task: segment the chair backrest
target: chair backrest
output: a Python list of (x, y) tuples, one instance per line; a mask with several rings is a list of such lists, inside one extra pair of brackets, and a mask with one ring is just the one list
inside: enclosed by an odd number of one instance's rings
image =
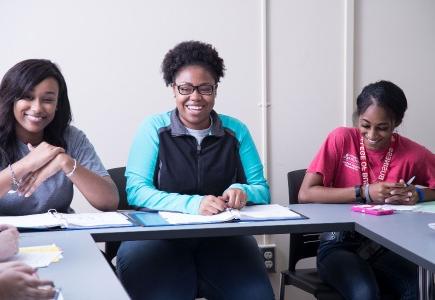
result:
[[(315, 232), (313, 233), (304, 233), (290, 234), (289, 266), (289, 271), (294, 271), (297, 262), (301, 259), (310, 257), (314, 257), (317, 255), (317, 251), (319, 244), (319, 237), (320, 233)], [(288, 172), (287, 177), (288, 181), (289, 203), (292, 204), (298, 204), (298, 194), (304, 177), (307, 169), (300, 169), (294, 171)]]
[(126, 190), (126, 183), (125, 172), (126, 168), (124, 167), (117, 167), (119, 168), (115, 168), (109, 169), (107, 170), (112, 179), (117, 187), (118, 188), (119, 200), (118, 210), (125, 210), (132, 209), (132, 207), (128, 204)]

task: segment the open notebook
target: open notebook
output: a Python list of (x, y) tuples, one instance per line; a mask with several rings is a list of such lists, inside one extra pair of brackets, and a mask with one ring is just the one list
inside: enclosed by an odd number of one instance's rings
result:
[(299, 219), (303, 219), (307, 218), (283, 206), (275, 204), (269, 205), (259, 205), (247, 206), (239, 210), (233, 209), (229, 209), (219, 214), (208, 216), (187, 214), (174, 212), (167, 212), (161, 211), (159, 213), (162, 218), (170, 224), (186, 224), (209, 223), (216, 223), (236, 220), (243, 221), (255, 221), (276, 220)]
[(22, 229), (45, 229), (58, 227), (68, 229), (78, 229), (93, 228), (112, 227), (131, 226), (133, 225), (126, 216), (121, 213), (115, 212), (80, 213), (68, 214), (58, 213), (54, 210), (50, 210), (48, 213), (19, 216), (8, 216), (0, 217), (0, 224), (9, 224)]

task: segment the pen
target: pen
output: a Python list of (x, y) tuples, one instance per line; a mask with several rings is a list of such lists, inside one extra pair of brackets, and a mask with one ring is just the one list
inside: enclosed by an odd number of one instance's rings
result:
[(408, 185), (412, 184), (413, 180), (414, 182), (415, 176), (414, 176), (412, 177), (406, 182), (406, 186), (410, 186)]

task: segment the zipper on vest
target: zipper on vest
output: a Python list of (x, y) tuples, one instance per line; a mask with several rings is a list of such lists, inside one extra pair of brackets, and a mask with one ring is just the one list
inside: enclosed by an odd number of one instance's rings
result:
[(201, 145), (199, 144), (197, 144), (197, 191), (199, 192), (200, 187), (201, 183), (200, 166), (200, 161), (201, 149)]

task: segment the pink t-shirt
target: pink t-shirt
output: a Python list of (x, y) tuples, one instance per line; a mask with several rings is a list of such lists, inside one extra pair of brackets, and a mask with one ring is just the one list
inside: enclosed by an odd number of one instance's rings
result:
[[(307, 170), (307, 172), (314, 173), (318, 173), (323, 176), (323, 185), (326, 187), (348, 187), (362, 184), (359, 156), (360, 133), (357, 128), (338, 127), (330, 133)], [(391, 182), (397, 182), (401, 179), (408, 180), (415, 175), (416, 177), (413, 184), (425, 186), (435, 190), (435, 155), (424, 147), (402, 136), (396, 134), (396, 140), (394, 150), (388, 170), (384, 181)], [(369, 177), (370, 183), (377, 182), (388, 149), (377, 151), (366, 149), (367, 160), (369, 165)]]

